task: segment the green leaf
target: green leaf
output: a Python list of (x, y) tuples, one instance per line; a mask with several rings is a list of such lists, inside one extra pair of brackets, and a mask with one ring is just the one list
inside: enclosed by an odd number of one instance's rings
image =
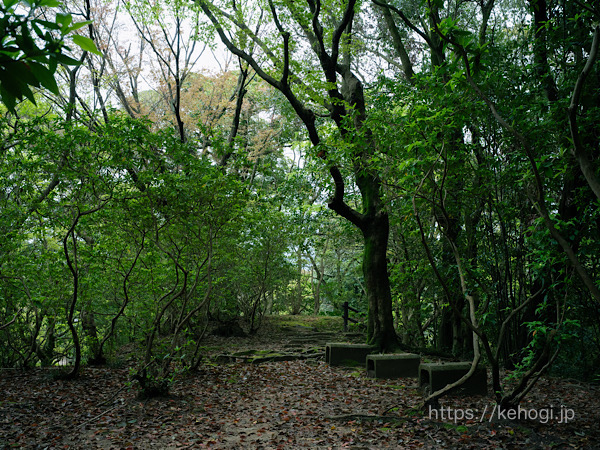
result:
[[(33, 94), (28, 85), (39, 86), (39, 83), (32, 74), (28, 66), (25, 63), (17, 62), (6, 66), (9, 70), (0, 71), (0, 85), (3, 90), (3, 99), (7, 99), (14, 107), (15, 99), (21, 100), (24, 96), (30, 100), (35, 104), (35, 100)], [(5, 103), (10, 108), (9, 104)]]
[(50, 21), (44, 20), (38, 20), (34, 22), (36, 23), (43, 26), (48, 29), (52, 30), (56, 30), (60, 29), (60, 26), (56, 23)]
[(73, 35), (73, 42), (81, 48), (82, 50), (90, 52), (101, 56), (100, 52), (97, 48), (93, 40), (87, 37), (82, 36), (78, 35)]
[(38, 37), (42, 39), (44, 38), (44, 33), (38, 25), (38, 23), (34, 22), (31, 23), (32, 28)]
[(36, 103), (34, 95), (28, 85), (23, 85), (21, 89), (22, 93), (22, 95), (28, 99), (35, 105)]
[(72, 23), (72, 18), (71, 14), (57, 13), (56, 16), (56, 22), (62, 29), (66, 31), (71, 23)]
[(13, 97), (20, 100), (25, 96), (31, 99), (33, 95), (27, 85), (27, 83), (35, 86), (39, 86), (39, 82), (36, 80), (27, 64), (23, 62), (17, 61), (5, 65), (5, 70), (0, 70), (0, 84), (3, 89)]
[(54, 58), (60, 63), (66, 65), (80, 65), (81, 63), (80, 61), (72, 58), (68, 56), (61, 54), (56, 54)]
[(19, 0), (3, 0), (3, 4), (4, 4), (6, 10), (10, 9), (13, 6), (19, 2)]
[(56, 71), (57, 67), (57, 60), (54, 58), (48, 58), (48, 69), (53, 73)]
[(41, 84), (43, 86), (51, 92), (58, 95), (59, 91), (54, 77), (54, 73), (46, 67), (39, 63), (31, 62), (30, 67), (32, 72), (35, 77)]
[(93, 21), (89, 20), (91, 21), (87, 21), (79, 22), (75, 23), (66, 30), (65, 33), (70, 33), (73, 31), (75, 31), (85, 26), (93, 23)]
[(53, 7), (57, 7), (61, 5), (61, 2), (57, 0), (40, 0), (38, 4), (39, 6), (53, 8)]
[(5, 89), (4, 88), (3, 83), (0, 83), (0, 95), (2, 99), (2, 102), (7, 108), (11, 113), (15, 113), (16, 97), (13, 95)]

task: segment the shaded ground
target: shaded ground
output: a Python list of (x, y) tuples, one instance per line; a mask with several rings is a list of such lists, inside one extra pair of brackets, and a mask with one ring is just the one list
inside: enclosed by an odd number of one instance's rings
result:
[[(419, 409), (420, 398), (414, 379), (376, 380), (365, 378), (363, 371), (330, 367), (320, 360), (308, 360), (255, 364), (203, 365), (198, 373), (178, 378), (168, 399), (137, 400), (135, 386), (128, 384), (128, 369), (86, 368), (78, 381), (54, 381), (51, 370), (39, 369), (25, 373), (11, 370), (0, 371), (0, 448), (59, 448), (114, 449), (249, 448), (253, 449), (336, 448), (600, 448), (600, 390), (597, 386), (556, 379), (543, 379), (524, 406), (531, 419), (534, 412), (539, 416), (534, 420), (488, 422), (493, 404), (490, 399), (479, 397), (448, 398), (443, 403), (444, 410), (431, 414)], [(221, 351), (216, 344), (220, 342), (235, 350), (266, 343), (268, 336), (251, 339), (212, 340), (212, 352)]]

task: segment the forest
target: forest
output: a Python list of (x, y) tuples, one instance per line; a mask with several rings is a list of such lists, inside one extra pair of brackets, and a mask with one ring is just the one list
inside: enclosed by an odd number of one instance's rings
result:
[[(134, 410), (140, 399), (180, 399), (191, 383), (220, 401), (213, 387), (280, 377), (278, 370), (307, 373), (298, 390), (332, 376), (330, 396), (342, 385), (383, 403), (396, 384), (365, 385), (364, 375), (300, 361), (253, 366), (216, 364), (215, 354), (235, 348), (244, 340), (266, 345), (284, 337), (277, 323), (295, 317), (297, 328), (341, 332), (344, 304), (357, 312), (350, 330), (379, 353), (413, 352), (427, 358), (471, 362), (465, 384), (479, 366), (486, 367), (490, 388), (486, 403), (510, 412), (547, 391), (564, 392), (555, 406), (573, 397), (588, 414), (599, 406), (581, 406), (597, 392), (600, 374), (600, 5), (594, 0), (140, 0), (3, 0), (0, 6), (0, 406), (11, 432), (0, 432), (0, 448), (36, 447), (25, 438), (25, 401), (10, 393), (20, 385), (85, 393), (87, 383), (104, 385), (133, 402), (114, 411)], [(251, 424), (246, 427), (271, 442), (253, 441), (249, 448), (341, 447), (353, 445), (440, 448), (434, 438), (411, 442), (390, 435), (425, 429), (423, 436), (450, 431), (384, 417), (380, 410), (374, 417), (348, 413), (344, 429), (353, 436), (325, 442), (319, 432), (301, 442)], [(444, 445), (456, 446), (456, 438), (479, 433), (478, 447), (535, 444), (543, 448), (557, 442), (537, 429), (538, 441), (506, 425), (502, 430), (452, 430)], [(115, 399), (106, 397), (90, 417), (79, 419), (86, 441), (45, 437), (45, 447), (90, 448), (94, 425)], [(209, 428), (201, 439), (159, 442), (162, 448), (244, 448), (245, 437), (221, 441), (214, 436), (228, 433)], [(563, 430), (557, 441), (593, 448), (593, 416)], [(412, 393), (405, 410), (424, 411), (448, 401), (449, 385), (434, 392)], [(114, 448), (146, 448), (149, 444), (129, 438)], [(277, 423), (300, 420), (289, 404)], [(155, 421), (169, 414), (169, 404), (155, 403)], [(126, 429), (142, 426), (140, 417), (120, 421)], [(402, 400), (382, 409), (400, 414)], [(328, 422), (322, 430), (343, 429)]]

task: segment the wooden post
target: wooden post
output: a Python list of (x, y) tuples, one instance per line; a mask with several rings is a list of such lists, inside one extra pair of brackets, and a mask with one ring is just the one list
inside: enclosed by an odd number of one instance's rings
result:
[(358, 323), (358, 320), (353, 318), (349, 317), (349, 312), (351, 311), (355, 313), (359, 313), (359, 312), (356, 308), (350, 307), (348, 302), (347, 301), (343, 303), (343, 314), (344, 328), (344, 332), (348, 332), (348, 324), (349, 322), (354, 323)]
[(348, 328), (349, 310), (349, 305), (347, 301), (343, 303), (343, 320), (344, 332), (348, 332)]

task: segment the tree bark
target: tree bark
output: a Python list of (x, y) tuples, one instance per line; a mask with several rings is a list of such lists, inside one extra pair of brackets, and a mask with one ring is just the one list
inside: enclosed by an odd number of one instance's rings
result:
[(385, 352), (398, 347), (398, 342), (393, 323), (392, 302), (387, 263), (387, 253), (389, 233), (389, 219), (387, 213), (381, 212), (369, 221), (362, 231), (364, 240), (363, 271), (369, 305), (368, 328), (368, 343), (374, 345)]

